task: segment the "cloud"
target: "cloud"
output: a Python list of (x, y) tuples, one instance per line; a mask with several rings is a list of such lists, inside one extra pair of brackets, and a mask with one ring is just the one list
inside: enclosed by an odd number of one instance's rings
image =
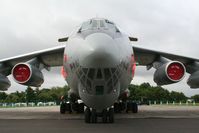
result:
[[(118, 1), (112, 0), (103, 1), (99, 0), (86, 0), (82, 1), (76, 0), (70, 1), (72, 0), (41, 0), (43, 1), (35, 0), (18, 0), (14, 1), (10, 0), (0, 0), (0, 15), (1, 19), (0, 24), (0, 58), (8, 57), (26, 53), (59, 45), (57, 39), (60, 37), (68, 36), (76, 27), (86, 20), (97, 16), (107, 18), (115, 22), (124, 31), (129, 35), (135, 36), (139, 38), (139, 42), (131, 44), (151, 49), (198, 58), (199, 56), (198, 50), (199, 48), (199, 29), (199, 9), (198, 7), (199, 1), (195, 0), (169, 0), (165, 1), (153, 0), (131, 0), (133, 1), (125, 0)], [(136, 83), (140, 83), (143, 81), (147, 81), (154, 84), (152, 75), (154, 71), (153, 70), (147, 71), (143, 68), (138, 68), (136, 74), (134, 81)], [(48, 86), (63, 85), (63, 79), (53, 72), (52, 74), (44, 73), (46, 81), (43, 87)], [(170, 90), (176, 90), (185, 92), (188, 95), (199, 93), (197, 90), (190, 90), (184, 79), (183, 81), (174, 85), (164, 86)], [(23, 87), (12, 82), (12, 86), (9, 91), (12, 91)]]

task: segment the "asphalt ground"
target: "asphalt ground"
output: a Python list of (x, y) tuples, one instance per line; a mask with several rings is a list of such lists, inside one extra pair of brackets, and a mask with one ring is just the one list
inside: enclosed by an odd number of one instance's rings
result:
[(0, 133), (64, 133), (85, 133), (119, 133), (123, 132), (128, 133), (161, 133), (199, 133), (199, 107), (195, 106), (139, 106), (139, 113), (135, 114), (131, 113), (125, 114), (127, 113), (117, 114), (115, 116), (115, 123), (111, 124), (104, 124), (100, 122), (96, 124), (88, 124), (84, 123), (84, 114), (65, 114), (63, 115), (59, 114), (59, 107), (56, 106), (52, 107), (36, 107), (14, 108), (0, 108)]

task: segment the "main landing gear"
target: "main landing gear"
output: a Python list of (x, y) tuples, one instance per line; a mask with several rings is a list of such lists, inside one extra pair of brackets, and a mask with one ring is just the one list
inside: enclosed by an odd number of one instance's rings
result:
[(84, 113), (85, 117), (85, 122), (88, 123), (97, 123), (99, 119), (97, 118), (101, 117), (102, 124), (103, 123), (114, 123), (114, 113), (119, 113), (124, 112), (129, 113), (127, 112), (137, 113), (138, 111), (138, 107), (137, 103), (130, 101), (122, 102), (118, 102), (113, 105), (115, 106), (107, 109), (105, 109), (101, 112), (97, 112), (96, 109), (90, 109), (89, 107), (83, 108), (85, 107), (84, 103), (73, 102), (73, 103), (62, 101), (60, 107), (60, 112), (61, 114), (65, 114), (66, 112), (70, 113), (74, 112), (79, 113)]
[(128, 102), (118, 102), (114, 103), (114, 112), (117, 113), (121, 113), (122, 111), (126, 111), (126, 113), (130, 112), (134, 113), (138, 113), (138, 106), (136, 102), (126, 101)]
[(80, 103), (76, 102), (75, 103), (65, 102), (61, 102), (60, 107), (60, 112), (61, 114), (65, 114), (66, 112), (71, 113), (74, 111), (74, 112), (79, 113), (84, 113), (84, 103)]
[(138, 107), (137, 103), (133, 102), (127, 102), (126, 114), (127, 113), (130, 111), (133, 113), (138, 113)]
[(113, 108), (105, 109), (100, 113), (98, 113), (95, 109), (91, 109), (87, 107), (86, 106), (85, 115), (85, 122), (88, 123), (97, 123), (98, 119), (98, 117), (101, 117), (102, 118), (102, 122), (105, 123), (113, 123), (114, 121), (114, 110)]

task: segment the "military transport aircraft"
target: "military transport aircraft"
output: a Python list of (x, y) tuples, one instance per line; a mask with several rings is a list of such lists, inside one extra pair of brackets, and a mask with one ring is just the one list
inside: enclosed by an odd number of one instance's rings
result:
[[(60, 113), (76, 111), (85, 113), (85, 123), (97, 123), (97, 117), (102, 117), (102, 121), (105, 123), (109, 122), (114, 123), (114, 112), (123, 110), (130, 111), (134, 113), (138, 113), (138, 108), (136, 103), (127, 100), (129, 93), (128, 86), (133, 78), (136, 66), (145, 66), (148, 70), (153, 67), (156, 70), (153, 76), (155, 82), (159, 85), (167, 85), (181, 81), (184, 77), (186, 72), (190, 74), (190, 76), (187, 82), (191, 88), (199, 88), (199, 60), (187, 57), (136, 47), (132, 46), (131, 41), (137, 41), (138, 38), (130, 37), (120, 31), (118, 27), (112, 22), (106, 19), (98, 18), (94, 18), (85, 22), (74, 32), (69, 37), (61, 38), (57, 41), (62, 42), (66, 42), (66, 45), (63, 45), (48, 49), (0, 60), (0, 90), (7, 90), (10, 86), (10, 82), (7, 77), (8, 75), (12, 74), (13, 78), (17, 83), (28, 86), (39, 87), (43, 83), (44, 79), (41, 69), (48, 69), (51, 67), (63, 66), (62, 73), (70, 88), (69, 93), (69, 101), (63, 101), (60, 106)], [(77, 103), (78, 99), (82, 99), (83, 103)]]

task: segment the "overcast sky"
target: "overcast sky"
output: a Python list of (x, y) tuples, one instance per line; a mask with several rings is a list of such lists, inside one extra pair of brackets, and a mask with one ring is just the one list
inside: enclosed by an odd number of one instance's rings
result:
[[(119, 0), (43, 0), (0, 0), (0, 58), (4, 58), (52, 47), (59, 45), (57, 39), (68, 35), (79, 25), (86, 20), (97, 16), (109, 19), (115, 22), (123, 31), (132, 36), (132, 35), (139, 38), (139, 42), (132, 44), (138, 46), (167, 52), (192, 57), (199, 58), (199, 7), (199, 0)], [(41, 87), (62, 86), (66, 84), (61, 75), (58, 69), (53, 69), (51, 73), (45, 73), (45, 82)], [(132, 83), (138, 84), (144, 82), (149, 82), (154, 86), (153, 77), (154, 70), (146, 71), (145, 67), (137, 68), (135, 77)], [(183, 92), (188, 96), (195, 94), (199, 94), (199, 90), (193, 90), (185, 83), (189, 75), (187, 74), (185, 79), (181, 82), (173, 85), (163, 86), (171, 91), (172, 90)], [(12, 80), (12, 85), (9, 89), (10, 92), (17, 90), (24, 90), (26, 87), (14, 83), (11, 76), (8, 77)]]

